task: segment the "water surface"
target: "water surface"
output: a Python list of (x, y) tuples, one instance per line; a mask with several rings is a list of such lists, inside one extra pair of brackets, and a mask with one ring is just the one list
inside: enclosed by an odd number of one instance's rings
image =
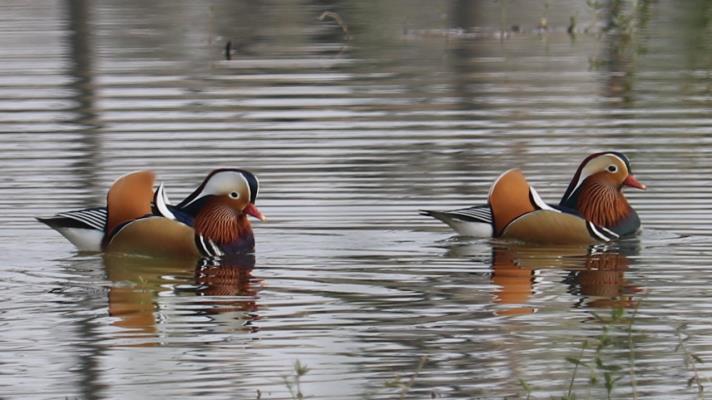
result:
[[(292, 398), (283, 378), (292, 379), (295, 360), (310, 367), (301, 384), (303, 395), (323, 399), (399, 398), (397, 381), (406, 382), (418, 371), (407, 398), (526, 398), (525, 381), (534, 399), (565, 395), (574, 369), (567, 357), (577, 357), (584, 342), (596, 344), (605, 327), (615, 339), (603, 352), (604, 362), (621, 368), (613, 398), (697, 398), (698, 386), (686, 384), (696, 374), (705, 386), (712, 372), (706, 363), (685, 364), (691, 353), (707, 362), (712, 351), (709, 265), (712, 260), (712, 160), (712, 80), (709, 23), (712, 10), (707, 2), (642, 1), (594, 10), (583, 1), (420, 2), (148, 2), (107, 0), (96, 2), (13, 1), (0, 4), (0, 250), (3, 255), (0, 265), (0, 396), (9, 399), (80, 398)], [(59, 211), (101, 204), (112, 180), (142, 167), (154, 169), (175, 201), (187, 195), (210, 170), (222, 166), (247, 167), (261, 178), (259, 205), (270, 221), (256, 224), (256, 254), (214, 266), (78, 254), (62, 237), (33, 220)], [(625, 192), (643, 220), (642, 236), (607, 246), (544, 248), (459, 238), (437, 221), (417, 215), (420, 208), (448, 209), (484, 202), (491, 182), (505, 169), (522, 167), (543, 198), (556, 203), (581, 159), (592, 152), (611, 149), (627, 153), (637, 177), (650, 187), (646, 192)], [(574, 385), (578, 398), (606, 396), (601, 373), (595, 386), (583, 366)], [(624, 321), (602, 323), (597, 317), (623, 307)], [(337, 12), (348, 26), (347, 34), (332, 18), (318, 19), (324, 11)], [(679, 326), (690, 339), (679, 350)], [(571, 15), (577, 20), (573, 35), (566, 32)]]

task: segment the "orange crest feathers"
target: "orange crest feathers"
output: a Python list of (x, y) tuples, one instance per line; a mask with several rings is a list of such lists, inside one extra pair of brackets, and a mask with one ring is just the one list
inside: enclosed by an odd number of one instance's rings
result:
[(119, 178), (114, 182), (107, 195), (107, 214), (106, 237), (108, 238), (119, 225), (141, 217), (147, 214), (151, 213), (151, 204), (153, 197), (153, 186), (156, 175), (151, 171), (145, 170), (128, 174)]

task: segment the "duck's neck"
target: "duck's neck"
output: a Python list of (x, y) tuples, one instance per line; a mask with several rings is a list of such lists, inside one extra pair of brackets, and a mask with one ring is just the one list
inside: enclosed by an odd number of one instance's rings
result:
[(206, 238), (211, 240), (222, 248), (232, 252), (251, 250), (254, 246), (254, 238), (250, 223), (245, 215), (237, 212), (233, 209), (225, 205), (217, 204), (213, 204), (202, 208), (195, 217), (194, 228), (196, 232)]
[(617, 188), (591, 180), (585, 180), (577, 191), (575, 198), (575, 207), (581, 216), (597, 225), (610, 228), (615, 226), (629, 216), (633, 210), (621, 192)]

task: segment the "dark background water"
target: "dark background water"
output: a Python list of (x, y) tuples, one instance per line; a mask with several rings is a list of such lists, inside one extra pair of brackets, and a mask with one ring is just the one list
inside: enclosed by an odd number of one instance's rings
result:
[[(407, 383), (424, 356), (428, 356), (406, 398), (527, 398), (521, 380), (531, 388), (533, 399), (560, 396), (567, 392), (575, 357), (584, 342), (595, 343), (606, 326), (615, 341), (604, 349), (605, 362), (621, 367), (613, 398), (697, 398), (698, 387), (686, 385), (695, 372), (705, 386), (711, 373), (706, 363), (712, 351), (710, 285), (712, 194), (710, 183), (712, 140), (712, 3), (705, 1), (611, 1), (592, 6), (583, 1), (125, 1), (6, 1), (0, 4), (0, 222), (0, 398), (258, 398), (291, 398), (283, 378), (291, 376), (296, 359), (311, 369), (302, 379), (302, 392), (313, 398), (399, 398), (401, 389), (388, 386), (398, 377)], [(33, 219), (64, 210), (101, 204), (112, 179), (134, 169), (153, 168), (176, 201), (191, 191), (209, 171), (222, 165), (252, 169), (262, 180), (259, 205), (271, 221), (256, 225), (257, 254), (219, 268), (120, 260), (76, 253), (68, 242)], [(444, 225), (418, 215), (417, 209), (460, 207), (482, 202), (492, 181), (504, 170), (521, 166), (544, 199), (557, 201), (580, 161), (591, 152), (611, 149), (626, 152), (647, 192), (626, 192), (644, 223), (641, 238), (603, 247), (544, 249), (457, 238)], [(606, 396), (601, 381), (589, 384), (590, 371), (582, 367), (575, 388), (579, 398)], [(624, 306), (626, 323), (602, 323), (594, 317)], [(694, 368), (686, 361), (676, 329), (682, 325), (689, 336), (685, 350), (700, 357)], [(331, 17), (319, 18), (325, 10), (338, 13), (347, 32)]]

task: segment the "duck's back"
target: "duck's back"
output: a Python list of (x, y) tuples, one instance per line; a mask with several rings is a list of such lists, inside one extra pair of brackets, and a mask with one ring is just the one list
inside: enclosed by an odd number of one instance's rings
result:
[(536, 243), (560, 244), (592, 243), (602, 240), (609, 240), (604, 235), (596, 236), (596, 227), (578, 215), (567, 213), (552, 207), (545, 203), (528, 183), (521, 170), (513, 169), (502, 174), (495, 182), (490, 190), (489, 203), (492, 210), (495, 237), (507, 238)]
[(140, 254), (145, 256), (166, 257), (197, 257), (200, 255), (196, 242), (195, 230), (187, 224), (152, 212), (152, 203), (156, 194), (153, 190), (154, 180), (154, 174), (149, 171), (141, 171), (122, 176), (112, 185), (107, 196), (107, 234), (104, 244), (104, 251), (108, 253)]
[(507, 226), (513, 221), (521, 216), (536, 210), (530, 199), (530, 186), (520, 169), (512, 169), (501, 174), (491, 187), (488, 198), (489, 203), (492, 213), (495, 237), (501, 236)]

